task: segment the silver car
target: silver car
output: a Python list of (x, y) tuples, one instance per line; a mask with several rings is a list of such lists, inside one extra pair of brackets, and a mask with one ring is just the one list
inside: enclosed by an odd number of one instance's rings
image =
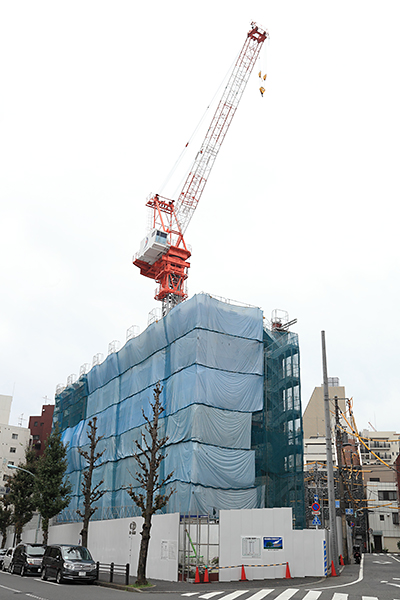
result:
[(13, 557), (15, 549), (15, 547), (12, 547), (7, 549), (6, 553), (3, 558), (2, 570), (5, 571), (10, 571), (11, 564)]
[(7, 550), (5, 547), (4, 549), (0, 549), (0, 568), (2, 568), (3, 560), (5, 553), (6, 555)]

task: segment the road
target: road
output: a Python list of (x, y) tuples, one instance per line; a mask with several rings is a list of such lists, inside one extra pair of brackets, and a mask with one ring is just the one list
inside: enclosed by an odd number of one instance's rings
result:
[[(303, 582), (303, 579), (199, 584), (155, 582), (156, 586), (140, 593), (144, 595), (150, 595), (150, 600), (223, 600), (400, 600), (400, 555), (374, 555), (363, 555), (363, 564), (346, 566), (338, 577)], [(129, 592), (93, 585), (69, 583), (57, 584), (51, 581), (44, 582), (36, 576), (24, 577), (0, 572), (0, 600), (11, 600), (17, 594), (28, 599), (39, 600), (70, 600), (71, 596), (76, 600), (108, 600), (133, 598)]]

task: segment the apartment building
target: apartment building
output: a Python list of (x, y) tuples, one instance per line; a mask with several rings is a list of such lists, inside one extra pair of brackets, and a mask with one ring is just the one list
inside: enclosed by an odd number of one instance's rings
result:
[(393, 431), (375, 431), (363, 430), (360, 435), (363, 443), (360, 444), (360, 448), (363, 466), (363, 473), (368, 506), (369, 528), (368, 530), (370, 549), (379, 552), (387, 549), (390, 552), (398, 552), (397, 544), (400, 540), (399, 507), (399, 494), (397, 480), (397, 467), (399, 452), (400, 434)]
[(29, 429), (22, 427), (9, 425), (10, 411), (13, 397), (9, 396), (0, 395), (0, 415), (4, 422), (0, 422), (0, 495), (6, 494), (6, 478), (13, 473), (7, 466), (8, 464), (17, 465), (25, 460), (25, 451), (30, 442), (31, 435)]

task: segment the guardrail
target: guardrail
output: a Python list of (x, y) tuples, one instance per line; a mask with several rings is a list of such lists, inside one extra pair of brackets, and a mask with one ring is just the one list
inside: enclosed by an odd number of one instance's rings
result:
[(125, 577), (125, 585), (129, 585), (130, 569), (129, 562), (124, 565), (119, 565), (112, 562), (110, 564), (104, 563), (96, 562), (96, 578), (99, 579), (100, 572), (104, 573), (109, 575), (109, 583), (113, 583), (114, 575), (121, 575)]

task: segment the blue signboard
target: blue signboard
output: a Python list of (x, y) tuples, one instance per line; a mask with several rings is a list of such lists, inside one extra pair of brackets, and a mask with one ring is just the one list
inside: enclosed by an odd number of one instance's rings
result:
[(283, 549), (283, 538), (281, 537), (264, 537), (263, 540), (263, 545), (264, 549)]

